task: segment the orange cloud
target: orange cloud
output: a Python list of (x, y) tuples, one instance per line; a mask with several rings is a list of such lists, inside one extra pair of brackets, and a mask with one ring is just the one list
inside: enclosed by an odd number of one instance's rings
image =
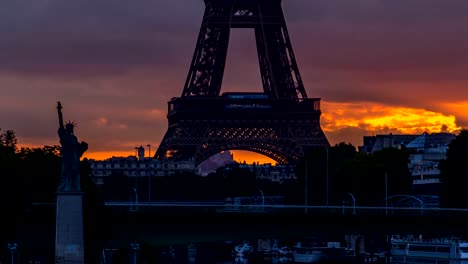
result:
[(468, 127), (468, 101), (461, 101), (459, 102), (453, 102), (443, 103), (441, 104), (443, 109), (448, 109), (446, 110), (450, 112), (457, 116), (457, 123), (461, 123), (461, 126)]
[(101, 117), (94, 121), (95, 123), (98, 127), (105, 126), (109, 123), (108, 119), (104, 117)]
[[(462, 127), (456, 123), (460, 118), (468, 120), (468, 101), (442, 103), (433, 111), (420, 108), (398, 107), (377, 103), (366, 102), (360, 103), (346, 103), (326, 101), (322, 103), (321, 126), (329, 141), (333, 145), (340, 142), (349, 142), (356, 146), (362, 145), (362, 136), (388, 133), (411, 134), (420, 134), (424, 132), (439, 132), (443, 131), (457, 133)], [(116, 156), (126, 157), (135, 155), (134, 147), (139, 145), (139, 142), (132, 142), (115, 140), (107, 143), (106, 147), (95, 150), (91, 148), (84, 154), (84, 158), (101, 160)], [(274, 160), (253, 152), (234, 150), (234, 161), (251, 163), (255, 162), (277, 164)], [(160, 109), (151, 109), (142, 113), (143, 118), (164, 118), (165, 112)], [(95, 120), (95, 125), (108, 126), (112, 123), (108, 118), (102, 117)], [(155, 153), (157, 146), (153, 144), (151, 156)], [(450, 114), (440, 113), (438, 109)], [(26, 142), (31, 148), (32, 142)], [(145, 146), (145, 155), (149, 154)], [(124, 123), (116, 123), (121, 125)]]
[[(456, 123), (456, 119), (454, 115), (448, 115), (419, 108), (395, 107), (377, 103), (355, 103), (323, 102), (322, 107), (323, 113), (321, 119), (322, 128), (331, 144), (333, 145), (340, 142), (349, 142), (356, 146), (361, 145), (363, 136), (381, 133), (420, 134), (424, 132), (438, 132), (445, 131), (454, 133), (461, 129)], [(244, 162), (251, 163), (255, 162), (277, 164), (274, 160), (257, 153), (247, 151), (233, 150), (234, 160), (238, 162)], [(104, 159), (113, 156), (126, 156), (135, 155), (134, 151), (98, 151), (96, 152), (86, 152), (84, 157), (96, 159)], [(452, 103), (445, 105), (455, 114), (465, 114), (463, 110), (468, 109), (468, 102)], [(163, 112), (159, 110), (154, 110), (150, 113), (156, 117), (161, 116)]]
[(92, 152), (85, 152), (83, 156), (83, 158), (99, 160), (104, 160), (113, 157), (122, 157), (135, 156), (135, 151), (96, 151)]
[(161, 120), (165, 120), (166, 118), (167, 113), (166, 110), (160, 109), (154, 108), (156, 109), (152, 109), (148, 111), (150, 112), (144, 113), (152, 120), (156, 119)]
[[(371, 134), (384, 133), (415, 134), (420, 134), (424, 132), (434, 133), (435, 132), (450, 132), (455, 133), (461, 129), (457, 124), (455, 115), (448, 115), (441, 113), (418, 108), (398, 107), (375, 103), (350, 103), (324, 102), (322, 107), (323, 111), (321, 122), (322, 122), (322, 128), (329, 138), (331, 144), (335, 144), (341, 142), (350, 142), (355, 145), (362, 144), (362, 136)], [(457, 105), (461, 110), (465, 105)], [(340, 134), (340, 137), (335, 136)]]

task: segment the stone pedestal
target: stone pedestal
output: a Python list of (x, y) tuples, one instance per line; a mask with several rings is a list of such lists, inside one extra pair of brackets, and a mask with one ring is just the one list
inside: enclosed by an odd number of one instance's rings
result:
[(55, 263), (58, 264), (76, 264), (84, 264), (84, 249), (83, 226), (83, 213), (82, 200), (83, 192), (62, 192), (57, 194), (56, 221), (56, 231), (55, 254)]

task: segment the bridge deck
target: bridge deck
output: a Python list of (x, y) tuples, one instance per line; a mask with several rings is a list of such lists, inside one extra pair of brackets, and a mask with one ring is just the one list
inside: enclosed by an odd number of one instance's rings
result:
[[(209, 241), (232, 240), (265, 237), (297, 237), (321, 235), (368, 234), (419, 234), (441, 236), (468, 236), (468, 210), (455, 209), (445, 210), (430, 208), (425, 209), (391, 208), (378, 208), (348, 207), (344, 208), (340, 207), (308, 207), (305, 215), (305, 208), (300, 206), (286, 207), (265, 206), (264, 211), (254, 208), (242, 208), (245, 210), (225, 210), (229, 209), (218, 205), (208, 206), (182, 205), (160, 206), (139, 204), (138, 209), (127, 204), (112, 204), (103, 208), (94, 216), (96, 237), (105, 244), (117, 247), (121, 246), (126, 247), (130, 241), (141, 241), (151, 245), (165, 245), (195, 241)], [(1, 227), (3, 239), (42, 246), (53, 246), (55, 235), (55, 208), (51, 205), (30, 212), (21, 219), (12, 220)]]

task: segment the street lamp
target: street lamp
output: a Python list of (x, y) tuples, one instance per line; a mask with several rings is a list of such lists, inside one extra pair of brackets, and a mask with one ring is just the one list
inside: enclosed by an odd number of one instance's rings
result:
[(328, 170), (329, 164), (328, 157), (329, 159), (329, 151), (327, 146), (326, 149), (326, 205), (328, 208), (329, 202), (329, 174)]
[(133, 255), (133, 264), (136, 264), (137, 262), (137, 252), (140, 248), (140, 245), (137, 243), (131, 243), (130, 245), (132, 248), (134, 254)]
[(139, 179), (138, 179), (140, 172), (138, 168), (140, 167), (139, 161), (138, 152), (139, 147), (135, 147), (136, 168), (134, 172), (136, 173), (135, 182), (135, 186), (137, 186), (133, 188), (135, 192), (136, 200), (137, 205), (138, 203), (137, 192), (135, 188), (138, 188), (138, 183)]
[(133, 190), (135, 194), (135, 206), (136, 204), (135, 208), (136, 206), (136, 211), (138, 211), (138, 193), (136, 188), (134, 186)]
[[(133, 212), (137, 212), (138, 210), (138, 195), (137, 190), (134, 186), (133, 188), (132, 187), (133, 191), (133, 192), (135, 196), (135, 200), (133, 203), (132, 199), (133, 200), (131, 196), (131, 193), (130, 196), (130, 207), (129, 211)], [(133, 207), (135, 204), (135, 208)]]
[(388, 193), (387, 178), (387, 172), (385, 172), (385, 210), (387, 216), (388, 214)]
[[(355, 207), (356, 202), (355, 198), (352, 193), (346, 193), (351, 196), (353, 203), (353, 214), (356, 214)], [(345, 205), (344, 207), (345, 202), (343, 199), (342, 204), (342, 212), (344, 216)]]
[(307, 202), (308, 198), (308, 194), (307, 190), (309, 189), (307, 187), (308, 183), (308, 162), (306, 158), (305, 167), (306, 165), (305, 170), (305, 214), (307, 214), (307, 208), (308, 204)]
[[(147, 170), (148, 174), (148, 201), (151, 201), (151, 169), (149, 169)], [(149, 153), (148, 155), (150, 159), (151, 157), (151, 151), (150, 146), (151, 148), (151, 144), (147, 144), (148, 148), (148, 152)], [(148, 162), (147, 164), (149, 165)]]
[(14, 264), (14, 253), (17, 249), (17, 246), (19, 246), (15, 243), (8, 243), (7, 245), (9, 252), (10, 250), (11, 258), (11, 264)]
[(265, 200), (263, 192), (261, 189), (257, 188), (259, 191), (261, 195), (262, 199), (262, 211), (264, 211)]

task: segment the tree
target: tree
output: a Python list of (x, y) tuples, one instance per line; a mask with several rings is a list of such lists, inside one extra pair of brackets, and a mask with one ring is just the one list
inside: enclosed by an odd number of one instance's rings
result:
[(134, 199), (133, 187), (135, 184), (135, 180), (127, 176), (120, 172), (114, 172), (109, 176), (104, 178), (104, 183), (102, 189), (104, 200), (121, 201), (128, 201)]
[(298, 178), (299, 185), (302, 186), (302, 197), (304, 197), (303, 202), (307, 202), (307, 205), (325, 205), (327, 200), (327, 174), (327, 148), (323, 147), (321, 148), (316, 148), (307, 153), (303, 158), (299, 160), (296, 166), (296, 175)]
[(55, 193), (57, 190), (57, 186), (60, 173), (60, 165), (59, 146), (45, 146), (41, 148), (21, 148), (16, 155), (19, 157), (21, 166), (16, 169), (18, 178), (23, 183), (16, 187), (21, 189), (22, 196), (27, 199), (26, 203), (30, 204), (34, 202), (55, 202)]
[(390, 196), (396, 194), (410, 194), (412, 187), (412, 177), (408, 167), (409, 153), (403, 150), (392, 148), (388, 148), (371, 154), (360, 153), (353, 158), (345, 160), (341, 166), (340, 173), (344, 174), (341, 178), (341, 188), (340, 190), (343, 195), (347, 193), (352, 193), (360, 205), (383, 206), (385, 199), (385, 195)]
[(342, 177), (342, 190), (343, 196), (347, 193), (352, 193), (359, 205), (380, 206), (385, 197), (384, 191), (384, 170), (382, 164), (378, 162), (375, 156), (371, 154), (359, 153), (355, 157), (344, 162), (343, 165), (342, 171), (346, 173), (346, 177)]
[(349, 143), (347, 144), (342, 142), (330, 148), (329, 153), (329, 163), (328, 167), (329, 175), (329, 194), (331, 203), (335, 205), (341, 204), (344, 198), (349, 191), (347, 189), (350, 176), (344, 165), (350, 160), (354, 159), (358, 153), (357, 152), (355, 146)]
[(13, 130), (7, 130), (3, 132), (2, 132), (0, 127), (0, 171), (4, 172), (1, 174), (6, 175), (8, 174), (2, 174), (7, 173), (6, 168), (11, 166), (14, 161), (17, 157), (15, 155), (17, 148), (17, 141), (15, 133)]
[(18, 173), (17, 169), (21, 167), (19, 163), (20, 161), (16, 153), (16, 147), (17, 141), (14, 130), (9, 130), (2, 132), (0, 128), (0, 198), (0, 207), (2, 208), (2, 212), (6, 215), (10, 213), (13, 214), (13, 211), (19, 211), (23, 202), (20, 191), (17, 187), (21, 184), (21, 180), (17, 177)]
[(348, 193), (347, 185), (343, 183), (348, 181), (350, 176), (348, 170), (344, 167), (347, 161), (352, 159), (357, 155), (356, 148), (351, 144), (342, 142), (329, 148), (318, 148), (310, 152), (302, 159), (297, 164), (296, 172), (303, 197), (304, 197), (307, 188), (307, 197), (308, 205), (325, 205), (328, 200), (328, 205), (334, 205), (341, 204), (344, 194)]
[(394, 195), (405, 194), (409, 195), (412, 191), (412, 175), (408, 168), (409, 158), (409, 154), (406, 150), (402, 150), (394, 148), (386, 148), (374, 153), (377, 161), (383, 165), (384, 173), (386, 173), (387, 179), (386, 183), (387, 187), (388, 196)]
[[(1, 133), (0, 136), (0, 147), (3, 148), (9, 148), (15, 150), (16, 150), (17, 140), (15, 133), (13, 130), (6, 130), (6, 131)], [(1, 127), (0, 130), (1, 132)]]
[(440, 173), (441, 173), (440, 179), (442, 184), (441, 189), (441, 207), (468, 208), (468, 201), (462, 197), (465, 192), (468, 185), (468, 167), (467, 163), (468, 159), (468, 129), (463, 129), (449, 145), (448, 148), (446, 159), (440, 161), (439, 164)]
[(256, 182), (256, 177), (250, 170), (245, 168), (241, 168), (237, 166), (233, 166), (228, 170), (224, 171), (223, 175), (224, 181), (224, 188), (226, 197), (245, 196), (252, 196), (256, 195), (257, 191)]

